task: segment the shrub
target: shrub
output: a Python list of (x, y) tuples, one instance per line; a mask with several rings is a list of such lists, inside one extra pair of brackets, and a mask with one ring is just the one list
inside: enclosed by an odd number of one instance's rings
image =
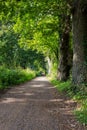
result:
[(12, 70), (14, 69), (9, 69), (4, 67), (0, 67), (0, 89), (3, 89), (7, 87), (7, 86), (16, 85), (24, 82), (30, 80), (35, 77), (35, 72), (30, 70), (31, 69), (28, 69), (24, 70), (20, 68), (16, 69)]

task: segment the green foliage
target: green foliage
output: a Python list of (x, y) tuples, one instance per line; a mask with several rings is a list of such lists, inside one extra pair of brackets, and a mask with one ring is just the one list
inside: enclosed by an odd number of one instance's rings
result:
[(62, 92), (63, 91), (68, 91), (69, 93), (71, 85), (71, 81), (67, 80), (69, 81), (63, 82), (56, 80), (51, 80), (51, 82), (54, 86), (55, 84), (55, 86), (58, 90)]
[(18, 52), (19, 56), (18, 60), (19, 58), (19, 65), (23, 68), (27, 68), (28, 67), (32, 69), (32, 70), (39, 71), (40, 69), (40, 68), (44, 70), (46, 70), (46, 63), (45, 58), (43, 54), (38, 52), (38, 54), (36, 50), (28, 49), (26, 49), (20, 48)]
[(78, 100), (83, 100), (87, 98), (87, 85), (85, 84), (80, 84), (82, 85), (74, 86), (76, 85), (71, 85), (71, 90), (73, 93), (73, 94), (74, 98), (73, 96), (74, 99), (80, 101)]
[(75, 115), (76, 115), (78, 120), (82, 123), (87, 125), (87, 85), (85, 84), (80, 85), (82, 86), (76, 86), (77, 91), (75, 92), (77, 93), (73, 93), (76, 95), (73, 96), (74, 100), (78, 101), (78, 102), (80, 105), (79, 110), (78, 107), (75, 111)]
[[(26, 0), (26, 3), (24, 0), (20, 1), (3, 1), (1, 0), (1, 13), (0, 15), (1, 21), (5, 22), (12, 23), (12, 28), (14, 33), (15, 32), (16, 33), (18, 37), (17, 38), (19, 39), (16, 39), (18, 43), (21, 47), (28, 48), (32, 48), (36, 50), (37, 48), (38, 52), (39, 52), (43, 53), (47, 58), (48, 56), (51, 60), (55, 59), (52, 62), (54, 67), (54, 61), (57, 62), (58, 64), (59, 54), (59, 44), (61, 39), (60, 36), (64, 30), (66, 26), (64, 21), (69, 13), (69, 9), (68, 5), (66, 1), (58, 0), (51, 1), (49, 0), (48, 1), (46, 0), (42, 1), (38, 0), (30, 1)], [(29, 64), (22, 58), (20, 58), (20, 62), (21, 61), (23, 61), (23, 64), (19, 63), (25, 67)], [(18, 57), (17, 50), (16, 55), (17, 57), (15, 57), (16, 58), (18, 59)], [(0, 57), (1, 61), (2, 59), (4, 57)], [(10, 59), (14, 59), (14, 58), (14, 54), (13, 57)], [(16, 60), (14, 64), (17, 64)], [(35, 61), (35, 65), (36, 63), (38, 61)], [(11, 51), (10, 49), (9, 51)], [(24, 57), (26, 57), (25, 55)], [(8, 59), (7, 61), (9, 61)]]
[(12, 27), (12, 23), (8, 23), (10, 24), (2, 24), (0, 32), (1, 36), (0, 34), (0, 64), (10, 68), (14, 68), (18, 66), (20, 66), (24, 68), (30, 67), (31, 68), (34, 70), (37, 70), (38, 72), (39, 68), (46, 69), (45, 64), (45, 58), (43, 54), (38, 52), (38, 54), (36, 50), (28, 49), (26, 47), (22, 48), (19, 46), (19, 34), (15, 34), (15, 33)]
[[(1, 1), (1, 17), (5, 17), (7, 21), (12, 21), (13, 19), (13, 28), (14, 32), (19, 34), (19, 44), (23, 47), (25, 47), (26, 45), (27, 48), (32, 47), (33, 49), (37, 49), (37, 50), (42, 52), (45, 56), (47, 56), (51, 55), (51, 57), (58, 58), (58, 22), (58, 18), (56, 13), (58, 12), (56, 4), (59, 4), (56, 0), (52, 1), (39, 1), (35, 0), (35, 1), (15, 1), (9, 2), (11, 1)], [(11, 19), (11, 20), (8, 19), (12, 18)], [(3, 7), (4, 5), (4, 9)]]
[(77, 117), (78, 120), (82, 123), (87, 125), (87, 99), (86, 99), (84, 100), (83, 100), (81, 105), (80, 110), (76, 110), (75, 113)]
[(18, 69), (16, 69), (12, 70), (14, 69), (9, 69), (4, 67), (0, 67), (0, 86), (1, 84), (0, 89), (3, 89), (7, 87), (8, 86), (19, 84), (24, 82), (30, 80), (35, 77), (36, 73), (35, 75), (35, 72), (28, 69), (24, 70), (20, 68)]
[(0, 63), (2, 66), (4, 63), (7, 67), (11, 67), (11, 66), (15, 67), (18, 63), (18, 52), (19, 48), (17, 34), (14, 33), (12, 29), (12, 24), (8, 23), (10, 24), (5, 25), (7, 24), (4, 25), (3, 23), (1, 26), (0, 35), (1, 33), (0, 38)]

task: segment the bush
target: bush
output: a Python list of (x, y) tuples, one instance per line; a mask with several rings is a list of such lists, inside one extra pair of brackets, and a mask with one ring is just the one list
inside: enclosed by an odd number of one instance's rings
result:
[(9, 69), (4, 67), (0, 67), (0, 89), (3, 89), (7, 87), (7, 86), (16, 85), (24, 82), (30, 80), (35, 77), (35, 72), (30, 70), (31, 69), (22, 70), (24, 69), (18, 68), (20, 69), (16, 69), (12, 70), (14, 69)]

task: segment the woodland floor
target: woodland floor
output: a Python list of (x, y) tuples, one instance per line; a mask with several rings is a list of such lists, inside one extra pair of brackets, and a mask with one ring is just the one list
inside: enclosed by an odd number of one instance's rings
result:
[(46, 78), (47, 77), (38, 77), (31, 81), (21, 85), (15, 87), (10, 89), (5, 93), (1, 95), (0, 100), (0, 130), (86, 130), (75, 118), (72, 111), (74, 110), (77, 105), (76, 102), (73, 101), (68, 98), (63, 94), (62, 94), (55, 89), (48, 81)]

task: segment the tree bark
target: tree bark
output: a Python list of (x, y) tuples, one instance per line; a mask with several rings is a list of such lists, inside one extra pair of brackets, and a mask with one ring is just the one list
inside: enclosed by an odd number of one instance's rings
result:
[(87, 0), (78, 0), (72, 5), (74, 5), (73, 8), (72, 16), (73, 18), (73, 63), (72, 78), (73, 84), (78, 85), (79, 85), (86, 82), (87, 84)]
[(71, 65), (72, 64), (70, 60), (71, 60), (70, 55), (71, 51), (70, 53), (70, 43), (69, 45), (70, 39), (70, 17), (67, 17), (66, 22), (65, 20), (66, 24), (65, 22), (65, 28), (63, 33), (62, 31), (61, 41), (60, 41), (59, 56), (60, 58), (59, 59), (58, 74), (58, 80), (62, 81), (66, 81), (69, 77), (70, 73)]

